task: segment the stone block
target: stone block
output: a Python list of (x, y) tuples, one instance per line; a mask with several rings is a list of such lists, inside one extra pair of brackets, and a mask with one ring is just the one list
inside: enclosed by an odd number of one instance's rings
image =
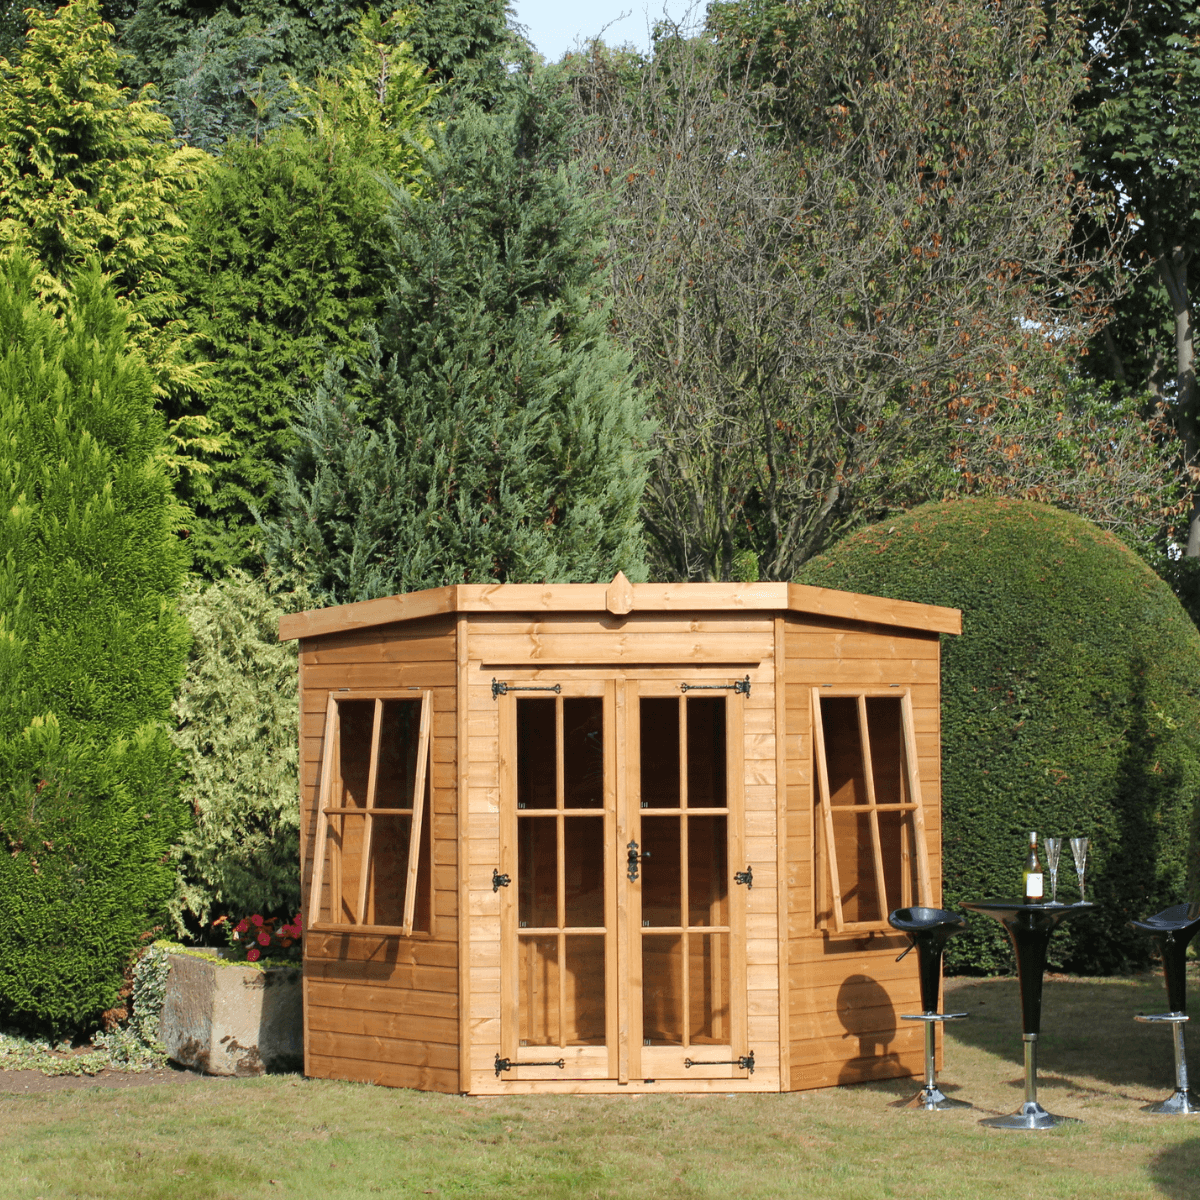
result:
[(303, 1038), (301, 968), (288, 966), (261, 969), (208, 956), (172, 953), (159, 1035), (172, 1061), (207, 1074), (245, 1076), (303, 1068)]

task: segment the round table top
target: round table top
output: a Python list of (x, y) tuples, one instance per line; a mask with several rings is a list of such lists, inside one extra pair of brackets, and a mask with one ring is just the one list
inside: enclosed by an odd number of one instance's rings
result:
[(983, 913), (1006, 923), (1021, 917), (1026, 918), (1026, 924), (1036, 927), (1055, 926), (1066, 918), (1093, 910), (1097, 906), (1092, 902), (1078, 902), (1070, 905), (1045, 903), (1028, 904), (1016, 899), (991, 899), (986, 901), (963, 902), (962, 907)]

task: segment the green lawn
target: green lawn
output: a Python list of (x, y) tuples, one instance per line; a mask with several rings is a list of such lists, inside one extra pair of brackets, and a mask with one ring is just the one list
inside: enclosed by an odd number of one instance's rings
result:
[(771, 1096), (468, 1099), (282, 1076), (112, 1090), (93, 1089), (0, 1098), (0, 1197), (109, 1197), (213, 1200), (267, 1195), (334, 1200), (341, 1197), (823, 1197), (867, 1200), (874, 1197), (1165, 1197), (1200, 1198), (1200, 1118), (1153, 1118), (1138, 1106), (1170, 1094), (1172, 1064), (1169, 1032), (1132, 1022), (1132, 1013), (1163, 1008), (1162, 982), (1147, 980), (1047, 980), (1044, 1005), (1041, 1100), (1052, 1111), (1081, 1118), (1083, 1123), (1042, 1134), (1000, 1132), (978, 1126), (979, 1116), (1012, 1111), (1023, 1097), (1015, 980), (949, 981), (947, 1004), (973, 1015), (950, 1028), (943, 1079), (947, 1091), (974, 1102), (981, 1110), (929, 1115), (890, 1106), (916, 1090), (910, 1081)]

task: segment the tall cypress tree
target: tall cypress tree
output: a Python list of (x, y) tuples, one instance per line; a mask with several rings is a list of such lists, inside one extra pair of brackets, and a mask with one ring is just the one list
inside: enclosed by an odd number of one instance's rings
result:
[(472, 107), (448, 126), (427, 162), (429, 180), (421, 197), (397, 196), (393, 216), (392, 281), (374, 350), (355, 366), (352, 388), (335, 369), (301, 407), (300, 443), (280, 490), (280, 518), (266, 525), (268, 556), (301, 567), (313, 591), (329, 604), (456, 582), (598, 580), (622, 570), (631, 578), (645, 578), (638, 508), (646, 474), (646, 429), (628, 358), (611, 340), (597, 213), (581, 195), (554, 139), (538, 135), (559, 125), (562, 115), (539, 87), (514, 82), (514, 100), (490, 115)]
[(84, 271), (69, 292), (61, 324), (36, 298), (32, 266), (21, 257), (0, 257), (0, 696), (0, 1001), (0, 1024), (24, 1023), (60, 1031), (86, 1024), (115, 1003), (123, 971), (143, 934), (161, 915), (174, 887), (168, 849), (186, 823), (167, 726), (173, 693), (184, 671), (189, 638), (175, 605), (186, 571), (186, 552), (176, 533), (180, 518), (166, 471), (163, 422), (155, 410), (152, 375), (141, 355), (128, 348), (123, 310), (96, 267)]

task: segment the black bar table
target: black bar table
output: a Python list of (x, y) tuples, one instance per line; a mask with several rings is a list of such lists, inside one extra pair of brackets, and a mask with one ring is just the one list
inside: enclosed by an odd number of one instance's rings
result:
[(1075, 1119), (1049, 1114), (1037, 1101), (1037, 1044), (1039, 1035), (1043, 978), (1047, 947), (1051, 934), (1063, 920), (1092, 910), (1096, 905), (1083, 902), (1072, 905), (1026, 904), (1017, 900), (990, 900), (963, 904), (964, 908), (986, 914), (1003, 925), (1013, 945), (1016, 957), (1022, 1008), (1025, 1078), (1025, 1101), (1017, 1112), (1008, 1116), (983, 1119), (980, 1123), (997, 1128), (1027, 1130), (1049, 1129)]

